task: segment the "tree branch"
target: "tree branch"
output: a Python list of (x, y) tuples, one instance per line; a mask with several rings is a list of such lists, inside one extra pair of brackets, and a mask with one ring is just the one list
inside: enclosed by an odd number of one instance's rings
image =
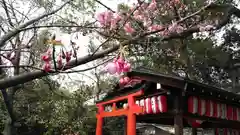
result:
[[(221, 19), (218, 24), (215, 25), (215, 29), (213, 30), (217, 30), (221, 28), (229, 23), (232, 16), (234, 15), (239, 18), (240, 18), (240, 10), (237, 8), (231, 5), (219, 5), (214, 4), (206, 6), (206, 10), (209, 9), (221, 8), (225, 8), (226, 11), (224, 17), (222, 18)], [(200, 32), (200, 26), (196, 26), (189, 28), (180, 33), (172, 33), (168, 36), (165, 37), (161, 39), (158, 38), (160, 37), (151, 37), (149, 41), (152, 42), (159, 42), (159, 40), (163, 41), (171, 39), (182, 38), (186, 37), (192, 34), (193, 33)], [(188, 18), (188, 16), (177, 22), (177, 23), (181, 22)], [(195, 11), (194, 15), (196, 13)], [(192, 16), (191, 14), (190, 16)]]
[[(82, 28), (89, 29), (96, 29), (101, 27), (93, 27), (87, 26), (83, 25), (85, 26), (73, 25), (46, 25), (44, 26), (37, 26), (29, 27), (21, 29), (21, 31), (24, 31), (32, 29), (47, 28), (54, 28), (52, 27), (58, 28), (56, 27), (61, 28), (61, 27), (64, 28), (68, 27), (71, 28), (80, 28), (84, 29)], [(88, 23), (87, 25), (89, 25)]]
[(10, 25), (10, 26), (14, 27), (14, 25), (11, 20), (11, 19), (8, 8), (7, 9), (6, 1), (4, 0), (2, 0), (3, 6), (4, 9), (7, 16), (7, 19)]
[(114, 13), (116, 12), (109, 7), (104, 4), (98, 0), (95, 0), (95, 1), (107, 9)]
[(0, 47), (3, 47), (5, 44), (5, 42), (12, 38), (14, 36), (21, 32), (21, 29), (23, 29), (32, 24), (44, 18), (54, 14), (61, 10), (61, 9), (69, 3), (72, 1), (70, 0), (68, 1), (58, 8), (49, 13), (46, 13), (42, 15), (31, 20), (30, 20), (11, 31), (1, 37), (0, 42)]
[[(42, 71), (33, 71), (35, 72), (26, 73), (19, 75), (7, 78), (1, 79), (0, 82), (0, 89), (7, 88), (15, 86), (19, 84), (25, 83), (29, 81), (49, 75), (49, 73)], [(84, 56), (86, 57), (78, 58), (77, 62), (74, 60), (70, 61), (66, 68), (63, 70), (66, 70), (89, 62), (103, 57), (109, 53), (116, 51), (119, 47), (119, 45), (118, 45), (111, 48), (105, 50), (101, 52), (97, 53), (94, 55), (90, 57), (90, 55)]]
[[(36, 71), (34, 72), (26, 73), (16, 76), (8, 78), (1, 79), (0, 82), (0, 89), (4, 89), (10, 87), (15, 86), (19, 84), (25, 83), (29, 81), (49, 75), (50, 74), (43, 71)], [(70, 69), (77, 66), (82, 65), (97, 59), (102, 58), (106, 56), (110, 53), (117, 51), (119, 49), (119, 45), (116, 45), (100, 52), (95, 53), (94, 55), (90, 54), (78, 59), (77, 61), (75, 60), (70, 61), (68, 65), (62, 70), (65, 70)], [(181, 33), (171, 33), (167, 36), (163, 38), (163, 40), (167, 40), (179, 38), (187, 37), (191, 35), (196, 32), (199, 32), (199, 27), (197, 26), (195, 27), (193, 27), (186, 30)], [(230, 6), (228, 14), (225, 19), (222, 20), (217, 26), (218, 29), (226, 25), (229, 21), (231, 16), (234, 15), (238, 17), (240, 17), (240, 10), (232, 6)], [(126, 40), (121, 43), (122, 46), (127, 45), (139, 42), (142, 39), (144, 39), (144, 37), (154, 33), (156, 33), (160, 31), (157, 31), (153, 32), (145, 33), (130, 40)], [(152, 40), (159, 41), (159, 38), (156, 39), (152, 38)], [(53, 70), (52, 73), (54, 73)]]
[[(49, 75), (49, 73), (55, 73), (52, 71), (48, 73), (43, 71), (34, 71), (36, 72), (25, 73), (20, 75), (2, 79), (0, 81), (0, 89), (3, 89), (15, 86), (19, 84), (25, 83), (29, 81)], [(102, 58), (109, 54), (110, 53), (117, 51), (119, 49), (120, 45), (116, 45), (100, 52), (95, 53), (94, 55), (90, 54), (76, 60), (71, 60), (63, 70), (65, 70), (73, 68), (77, 66), (82, 65), (97, 59)], [(138, 42), (141, 39), (146, 36), (157, 32), (152, 32), (148, 33), (145, 33), (130, 40), (126, 40), (121, 43), (123, 46)], [(172, 38), (171, 36), (165, 37), (169, 39), (171, 39), (177, 37), (173, 34)], [(189, 33), (190, 34), (186, 36), (188, 36), (191, 34)]]

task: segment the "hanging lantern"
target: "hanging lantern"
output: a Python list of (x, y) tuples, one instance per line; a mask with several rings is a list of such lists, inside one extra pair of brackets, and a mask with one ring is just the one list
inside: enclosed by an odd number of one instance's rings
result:
[(215, 102), (214, 105), (214, 117), (216, 118), (220, 118), (221, 114), (221, 108), (219, 103)]
[(206, 109), (206, 116), (211, 117), (215, 116), (214, 115), (214, 102), (211, 100), (207, 100)]
[(206, 114), (206, 100), (202, 99), (199, 99), (198, 106), (198, 111), (199, 115), (203, 115), (202, 116)]
[(146, 113), (149, 114), (153, 113), (152, 108), (151, 99), (150, 98), (146, 98), (145, 101), (146, 109)]
[(159, 113), (158, 105), (157, 104), (157, 100), (155, 96), (154, 96), (152, 97), (151, 98), (152, 110), (154, 114)]
[(158, 108), (161, 113), (167, 112), (167, 100), (166, 96), (162, 95), (161, 95), (157, 97)]
[(229, 120), (233, 120), (233, 107), (228, 105), (227, 108), (227, 119)]
[(143, 107), (144, 111), (143, 112), (144, 115), (146, 112), (146, 108), (145, 101), (146, 100), (142, 99), (140, 101), (140, 106)]
[(196, 114), (198, 111), (198, 98), (193, 96), (191, 96), (190, 98), (189, 96), (188, 103), (188, 112), (191, 113)]

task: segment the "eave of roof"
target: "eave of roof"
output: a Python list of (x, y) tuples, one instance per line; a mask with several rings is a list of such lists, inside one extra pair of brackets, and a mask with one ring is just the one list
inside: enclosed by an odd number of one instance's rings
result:
[[(188, 79), (175, 76), (167, 75), (155, 72), (151, 70), (144, 68), (137, 68), (139, 69), (132, 70), (132, 71), (127, 73), (127, 76), (132, 77), (139, 77), (144, 80), (156, 83), (161, 83), (161, 84), (177, 88), (182, 89), (182, 90), (187, 88), (185, 88), (186, 84), (188, 86), (187, 89), (199, 89), (204, 90), (210, 93), (211, 92), (216, 94), (223, 95), (228, 97), (228, 100), (235, 99), (235, 100), (240, 102), (240, 95), (237, 94), (232, 92), (227, 91), (223, 89), (212, 86), (195, 81)], [(115, 95), (120, 95), (123, 93), (129, 92), (129, 93), (134, 91), (135, 88), (127, 87), (129, 88), (124, 88), (113, 91), (104, 99), (106, 100), (111, 97), (108, 96)]]

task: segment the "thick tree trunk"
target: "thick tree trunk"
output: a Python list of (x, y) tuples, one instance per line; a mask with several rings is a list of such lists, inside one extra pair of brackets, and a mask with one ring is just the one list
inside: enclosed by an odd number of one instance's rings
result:
[[(2, 91), (2, 95), (3, 94), (5, 98), (4, 99), (10, 117), (9, 118), (5, 123), (4, 131), (4, 135), (15, 135), (17, 134), (17, 130), (15, 126), (16, 118), (14, 115), (14, 108), (13, 110), (14, 104), (14, 96), (16, 92), (18, 89), (18, 85), (11, 88), (7, 91)], [(12, 63), (14, 66), (14, 76), (17, 75), (19, 75), (20, 69), (19, 67), (20, 63), (20, 58), (21, 54), (20, 50), (19, 50), (15, 52), (16, 55)], [(15, 46), (16, 48), (20, 47), (20, 43), (21, 43), (19, 36), (16, 40), (17, 46)]]
[(10, 96), (8, 94), (6, 90), (1, 90), (4, 100), (9, 116), (7, 120), (5, 121), (5, 125), (3, 134), (6, 135), (14, 135), (16, 134), (12, 131), (16, 131), (14, 129), (14, 124), (15, 118), (13, 112), (13, 98)]

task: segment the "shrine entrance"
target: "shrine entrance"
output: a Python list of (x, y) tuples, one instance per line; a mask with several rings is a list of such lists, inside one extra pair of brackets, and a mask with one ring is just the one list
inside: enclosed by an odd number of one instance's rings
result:
[(96, 135), (102, 135), (103, 118), (110, 117), (126, 116), (126, 135), (136, 135), (136, 122), (153, 123), (165, 125), (174, 125), (175, 135), (183, 135), (183, 127), (191, 127), (193, 135), (197, 135), (197, 128), (210, 129), (214, 129), (214, 134), (219, 135), (221, 134), (226, 135), (240, 135), (240, 96), (236, 94), (214, 87), (197, 82), (177, 77), (169, 76), (149, 71), (150, 70), (134, 70), (126, 74), (131, 80), (123, 86), (119, 85), (102, 100), (97, 103), (98, 110), (97, 117)]

